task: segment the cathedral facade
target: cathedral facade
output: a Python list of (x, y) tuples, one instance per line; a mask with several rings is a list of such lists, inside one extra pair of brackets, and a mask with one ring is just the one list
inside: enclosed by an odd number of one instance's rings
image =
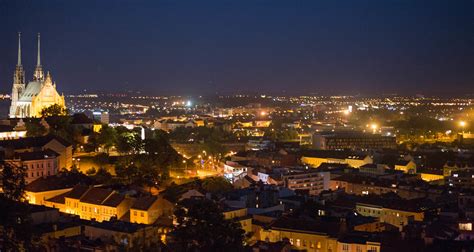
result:
[(45, 76), (41, 65), (40, 54), (40, 34), (38, 34), (38, 42), (37, 63), (32, 80), (26, 86), (25, 79), (25, 72), (22, 65), (21, 58), (21, 34), (19, 34), (18, 41), (18, 60), (13, 79), (13, 84), (11, 98), (11, 104), (9, 114), (10, 119), (11, 118), (41, 117), (41, 112), (43, 109), (55, 104), (65, 108), (65, 104), (64, 95), (59, 95), (56, 89), (56, 83), (54, 83), (49, 72)]

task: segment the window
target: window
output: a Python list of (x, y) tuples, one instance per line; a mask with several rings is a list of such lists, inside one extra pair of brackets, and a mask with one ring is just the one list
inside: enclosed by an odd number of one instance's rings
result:
[(377, 247), (373, 246), (371, 246), (368, 251), (369, 252), (377, 252), (378, 251)]
[(141, 212), (140, 215), (142, 217), (144, 217), (144, 212)]
[(134, 212), (134, 216), (137, 216), (137, 211), (132, 211)]
[(300, 239), (296, 239), (296, 246), (299, 247), (301, 246), (301, 240)]
[(349, 245), (347, 244), (343, 244), (342, 246), (342, 250), (345, 251), (349, 251)]
[(321, 247), (321, 242), (318, 241), (317, 244), (317, 248), (320, 249)]

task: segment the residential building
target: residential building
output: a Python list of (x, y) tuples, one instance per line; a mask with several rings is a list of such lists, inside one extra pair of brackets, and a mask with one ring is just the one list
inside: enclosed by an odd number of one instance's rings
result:
[(147, 196), (145, 197), (141, 197), (136, 200), (131, 207), (130, 212), (130, 222), (134, 223), (145, 224), (152, 224), (156, 222), (160, 217), (167, 217), (171, 216), (173, 211), (174, 205), (169, 201), (160, 196)]
[(396, 138), (391, 136), (384, 136), (376, 134), (372, 134), (359, 132), (328, 132), (324, 133), (315, 133), (313, 136), (313, 147), (317, 149), (330, 150), (335, 150), (350, 149), (354, 150), (367, 149), (381, 149), (388, 148), (392, 149), (396, 147)]
[(284, 186), (292, 190), (297, 190), (308, 191), (310, 195), (318, 195), (323, 191), (329, 189), (330, 176), (330, 172), (322, 172), (311, 170), (293, 170), (288, 173), (281, 176), (281, 178), (284, 182)]
[(65, 140), (57, 136), (49, 135), (44, 136), (34, 137), (27, 137), (18, 139), (4, 140), (0, 141), (0, 151), (3, 151), (5, 154), (5, 158), (8, 159), (14, 157), (15, 153), (42, 151), (44, 151), (49, 149), (58, 154), (58, 170), (65, 169), (70, 169), (72, 166), (72, 144)]
[(403, 171), (404, 173), (415, 174), (416, 172), (416, 167), (417, 169), (416, 163), (412, 160), (399, 160), (395, 165), (394, 169), (397, 170)]
[(58, 173), (58, 154), (50, 149), (39, 151), (15, 153), (15, 159), (9, 161), (16, 163), (26, 168), (25, 179), (27, 183), (30, 183), (37, 179), (42, 177), (53, 176)]
[(364, 165), (373, 163), (373, 159), (369, 155), (363, 154), (356, 154), (349, 152), (345, 151), (325, 150), (310, 150), (302, 152), (301, 162), (306, 165), (316, 168), (320, 166), (321, 164), (326, 163), (347, 164), (352, 167), (358, 168)]

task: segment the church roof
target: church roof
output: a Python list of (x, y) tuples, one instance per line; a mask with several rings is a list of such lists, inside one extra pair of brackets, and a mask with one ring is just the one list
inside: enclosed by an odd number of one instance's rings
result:
[(42, 88), (42, 83), (38, 81), (32, 81), (28, 83), (24, 92), (23, 91), (19, 100), (20, 102), (25, 101), (23, 102), (28, 102), (32, 100), (32, 97), (38, 95)]

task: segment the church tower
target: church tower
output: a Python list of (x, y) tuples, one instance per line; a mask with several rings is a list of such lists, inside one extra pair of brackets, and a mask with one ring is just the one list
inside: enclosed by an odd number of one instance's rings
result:
[(44, 73), (41, 65), (40, 54), (40, 33), (38, 33), (37, 50), (37, 64), (34, 72), (34, 76), (33, 80), (35, 81), (39, 81), (40, 82), (44, 81)]
[(9, 113), (9, 117), (12, 118), (16, 117), (17, 102), (25, 88), (25, 72), (22, 65), (21, 58), (21, 33), (18, 33), (18, 59), (13, 78), (13, 85), (12, 89), (11, 100), (12, 100)]

